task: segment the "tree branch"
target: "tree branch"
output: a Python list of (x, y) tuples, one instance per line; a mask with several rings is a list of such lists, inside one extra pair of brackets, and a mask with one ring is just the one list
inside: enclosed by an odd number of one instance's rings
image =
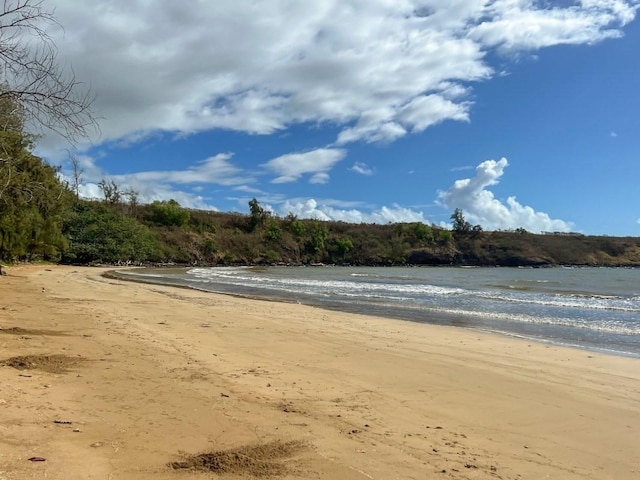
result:
[(4, 0), (0, 18), (0, 99), (9, 96), (23, 107), (26, 123), (42, 130), (50, 130), (59, 134), (72, 143), (89, 136), (93, 131), (98, 132), (99, 128), (91, 107), (94, 99), (91, 89), (77, 79), (73, 70), (59, 64), (57, 47), (43, 25), (58, 24), (53, 13), (44, 9), (42, 0)]

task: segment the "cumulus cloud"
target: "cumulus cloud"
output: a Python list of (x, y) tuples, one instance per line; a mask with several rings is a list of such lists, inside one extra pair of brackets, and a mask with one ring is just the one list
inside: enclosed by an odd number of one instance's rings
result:
[(285, 183), (297, 181), (302, 175), (309, 174), (310, 176), (309, 183), (327, 183), (329, 179), (328, 173), (333, 166), (344, 158), (346, 153), (343, 149), (324, 148), (318, 149), (306, 152), (286, 154), (273, 159), (262, 165), (266, 169), (278, 175), (272, 182), (275, 183)]
[[(560, 44), (592, 43), (621, 35), (621, 28), (634, 19), (638, 5), (634, 0), (583, 0), (571, 6), (554, 6), (553, 2), (514, 0), (310, 0), (306, 2), (227, 0), (186, 4), (172, 0), (148, 2), (123, 0), (55, 0), (56, 15), (64, 29), (52, 28), (50, 34), (60, 48), (60, 59), (73, 65), (77, 78), (91, 84), (96, 94), (95, 111), (101, 119), (102, 141), (137, 141), (159, 130), (184, 134), (213, 129), (225, 129), (267, 135), (295, 124), (330, 122), (341, 129), (336, 142), (343, 145), (356, 141), (388, 142), (446, 120), (468, 121), (471, 107), (468, 94), (470, 82), (487, 80), (495, 74), (486, 54), (496, 50), (512, 53)], [(53, 147), (51, 137), (42, 144)]]
[(547, 213), (535, 211), (532, 207), (522, 205), (512, 196), (503, 202), (495, 198), (493, 193), (487, 188), (498, 183), (508, 165), (507, 158), (496, 161), (491, 159), (478, 164), (475, 177), (457, 180), (448, 190), (439, 192), (439, 202), (450, 209), (461, 208), (466, 216), (468, 221), (479, 224), (485, 229), (490, 230), (524, 228), (530, 231), (538, 232), (543, 231), (571, 231), (572, 223), (557, 219), (552, 219)]
[(342, 221), (352, 223), (374, 223), (381, 224), (407, 222), (427, 222), (422, 212), (418, 212), (405, 207), (394, 205), (390, 207), (384, 206), (366, 211), (356, 208), (341, 208), (325, 204), (320, 204), (314, 199), (308, 199), (304, 200), (286, 200), (278, 209), (283, 216), (292, 213), (301, 218), (312, 218), (320, 220)]

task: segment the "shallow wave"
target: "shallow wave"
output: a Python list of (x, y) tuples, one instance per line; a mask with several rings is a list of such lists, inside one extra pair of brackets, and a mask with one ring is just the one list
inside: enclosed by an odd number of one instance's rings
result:
[(156, 278), (163, 278), (161, 279), (167, 278), (167, 275), (160, 274), (142, 273), (138, 271), (132, 270), (134, 271), (118, 270), (117, 273), (119, 275), (128, 276), (132, 276)]
[(474, 293), (480, 297), (497, 301), (503, 301), (513, 303), (517, 303), (566, 308), (577, 308), (589, 310), (606, 310), (626, 312), (640, 312), (640, 302), (637, 297), (626, 298), (617, 296), (591, 295), (575, 294), (566, 295), (549, 293), (529, 294), (523, 293), (517, 295), (506, 293), (487, 291), (479, 291)]
[(486, 286), (490, 287), (488, 288), (493, 288), (505, 290), (510, 290), (529, 291), (533, 289), (531, 286), (521, 286), (509, 284), (490, 284)]
[(586, 348), (587, 350), (601, 353), (625, 356), (629, 357), (640, 358), (640, 353), (633, 351), (609, 347), (590, 345), (563, 340), (542, 338), (536, 336), (498, 330), (490, 328), (480, 328), (479, 330), (491, 333), (496, 333), (510, 337), (539, 342), (573, 348)]
[(445, 287), (427, 284), (399, 284), (350, 281), (346, 280), (322, 280), (295, 278), (270, 278), (254, 275), (245, 275), (249, 271), (245, 269), (224, 270), (212, 275), (207, 271), (201, 272), (195, 269), (189, 272), (199, 278), (209, 279), (224, 278), (236, 285), (250, 287), (260, 284), (267, 287), (277, 289), (283, 286), (293, 290), (296, 286), (300, 287), (299, 293), (311, 293), (308, 289), (312, 288), (314, 292), (338, 292), (346, 295), (355, 292), (397, 292), (409, 294), (430, 294), (434, 295), (455, 294), (468, 294), (468, 291), (460, 288)]
[(436, 307), (429, 310), (450, 314), (478, 317), (489, 318), (493, 320), (518, 322), (531, 324), (561, 326), (568, 328), (576, 328), (607, 333), (630, 335), (640, 335), (640, 323), (635, 325), (617, 321), (591, 321), (572, 318), (540, 316), (499, 312), (485, 312), (470, 310), (462, 310)]
[(530, 279), (532, 280), (526, 279), (519, 279), (515, 281), (518, 283), (522, 283), (543, 284), (560, 284), (560, 282), (542, 279)]
[[(451, 272), (439, 270), (428, 274), (429, 278), (420, 270), (408, 278), (386, 270), (381, 273), (343, 269), (302, 269), (289, 271), (254, 267), (218, 267), (216, 268), (193, 268), (180, 276), (180, 283), (184, 282), (197, 289), (271, 298), (296, 300), (315, 305), (362, 313), (376, 314), (412, 320), (494, 330), (511, 334), (532, 334), (537, 337), (572, 342), (608, 348), (613, 342), (623, 350), (640, 350), (640, 300), (635, 284), (626, 283), (623, 295), (609, 295), (559, 289), (570, 284), (583, 285), (574, 281), (563, 283), (534, 279), (522, 281), (495, 274), (491, 287), (484, 283), (487, 279), (483, 272), (473, 279)], [(140, 275), (171, 280), (172, 274), (161, 275), (154, 272)], [(608, 289), (615, 293), (616, 289), (608, 285)], [(591, 285), (595, 282), (585, 282), (584, 286)], [(521, 286), (531, 286), (530, 290)]]
[[(416, 297), (422, 295), (438, 297), (444, 295), (462, 295), (495, 301), (565, 308), (593, 310), (605, 310), (636, 313), (640, 311), (640, 297), (627, 298), (611, 295), (602, 295), (572, 292), (570, 293), (532, 292), (517, 287), (500, 289), (501, 285), (491, 285), (495, 288), (488, 290), (472, 290), (419, 283), (378, 283), (365, 280), (323, 280), (296, 278), (278, 278), (261, 276), (252, 274), (251, 267), (223, 267), (214, 269), (193, 269), (188, 272), (197, 278), (211, 281), (220, 280), (233, 285), (247, 287), (260, 287), (302, 294), (341, 294), (347, 296), (358, 296), (379, 295), (387, 292), (391, 295), (405, 297)], [(367, 278), (368, 274), (351, 274), (351, 276), (364, 275), (358, 278)]]
[(187, 274), (191, 274), (200, 277), (216, 277), (220, 276), (222, 277), (226, 277), (249, 271), (251, 267), (218, 267), (214, 268), (194, 268), (187, 271)]

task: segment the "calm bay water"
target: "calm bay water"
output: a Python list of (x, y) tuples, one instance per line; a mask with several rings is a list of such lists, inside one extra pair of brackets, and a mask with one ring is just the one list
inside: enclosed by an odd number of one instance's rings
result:
[(404, 319), (419, 322), (474, 328), (578, 347), (640, 357), (640, 269), (608, 268), (468, 268), (446, 267), (218, 267), (175, 270), (145, 269), (119, 273), (133, 279), (186, 286), (207, 291), (237, 294), (297, 302), (332, 309)]

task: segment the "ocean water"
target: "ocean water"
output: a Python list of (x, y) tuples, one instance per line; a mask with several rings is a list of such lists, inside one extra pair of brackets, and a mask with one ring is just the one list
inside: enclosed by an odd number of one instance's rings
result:
[(490, 331), (564, 345), (625, 355), (640, 357), (640, 269), (613, 268), (541, 268), (387, 267), (216, 267), (183, 269), (141, 269), (118, 273), (132, 279), (191, 287), (201, 290), (296, 302), (331, 309), (403, 319), (418, 322), (456, 326)]

